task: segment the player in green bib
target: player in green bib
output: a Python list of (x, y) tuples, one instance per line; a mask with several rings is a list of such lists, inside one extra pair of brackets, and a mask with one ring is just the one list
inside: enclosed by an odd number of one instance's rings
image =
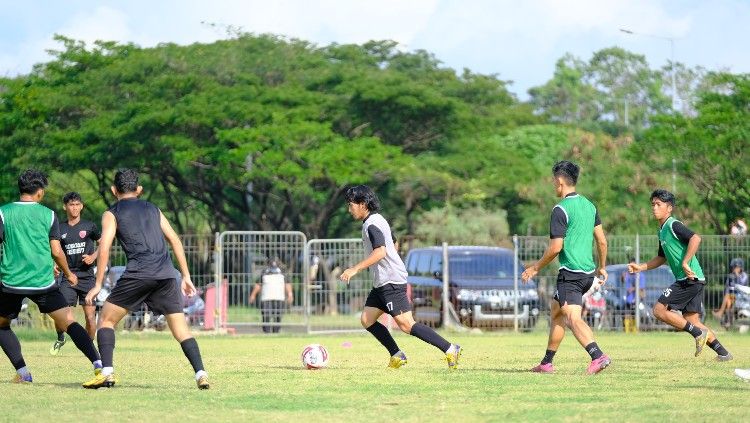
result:
[(40, 312), (48, 314), (54, 321), (56, 327), (64, 329), (78, 348), (93, 363), (95, 375), (100, 372), (102, 366), (99, 355), (85, 329), (73, 319), (67, 302), (54, 279), (53, 259), (71, 285), (78, 284), (77, 276), (69, 269), (65, 255), (61, 247), (58, 221), (54, 211), (38, 203), (44, 196), (48, 178), (37, 170), (27, 170), (18, 177), (20, 200), (0, 206), (0, 241), (2, 245), (2, 259), (0, 263), (0, 346), (17, 371), (13, 382), (19, 383), (32, 382), (32, 378), (23, 358), (20, 342), (10, 327), (10, 323), (20, 312), (25, 297), (37, 304)]
[[(582, 297), (594, 284), (596, 273), (600, 284), (607, 280), (606, 263), (607, 243), (596, 207), (585, 197), (576, 193), (575, 189), (580, 169), (576, 164), (568, 161), (560, 161), (553, 166), (553, 178), (556, 194), (561, 200), (553, 209), (550, 224), (550, 243), (542, 258), (523, 272), (522, 279), (525, 283), (536, 275), (539, 271), (558, 256), (560, 264), (554, 300), (551, 305), (551, 323), (546, 353), (540, 364), (531, 369), (535, 373), (554, 373), (552, 360), (565, 334), (565, 327), (570, 328), (576, 338), (589, 354), (592, 359), (587, 369), (588, 374), (596, 374), (608, 366), (612, 360), (601, 351), (594, 339), (592, 330), (582, 318)], [(592, 247), (596, 239), (598, 263), (594, 261)]]
[[(674, 195), (666, 190), (658, 189), (651, 194), (652, 213), (659, 222), (659, 248), (657, 256), (642, 264), (632, 263), (627, 266), (631, 274), (656, 268), (667, 262), (677, 281), (665, 290), (655, 305), (653, 311), (655, 317), (679, 330), (688, 331), (695, 339), (695, 357), (700, 354), (706, 342), (717, 354), (716, 361), (730, 361), (733, 357), (720, 343), (713, 332), (700, 321), (700, 316), (706, 279), (702, 269), (695, 255), (702, 239), (671, 215), (676, 201)], [(681, 315), (672, 311), (680, 311)]]

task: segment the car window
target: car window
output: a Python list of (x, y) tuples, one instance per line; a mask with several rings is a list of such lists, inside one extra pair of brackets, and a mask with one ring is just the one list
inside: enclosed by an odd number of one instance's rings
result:
[(417, 276), (428, 276), (430, 269), (430, 263), (431, 255), (428, 253), (422, 253), (418, 255), (415, 273), (413, 273)]
[(433, 252), (431, 255), (431, 264), (430, 269), (429, 276), (434, 276), (436, 272), (442, 273), (442, 253), (438, 252)]
[(508, 278), (513, 277), (513, 264), (512, 257), (493, 254), (469, 254), (467, 255), (456, 255), (449, 258), (451, 277), (477, 277), (500, 278)]
[(407, 271), (409, 275), (415, 275), (416, 265), (417, 260), (416, 259), (418, 255), (417, 253), (410, 253), (407, 257), (407, 261), (406, 265), (407, 267)]

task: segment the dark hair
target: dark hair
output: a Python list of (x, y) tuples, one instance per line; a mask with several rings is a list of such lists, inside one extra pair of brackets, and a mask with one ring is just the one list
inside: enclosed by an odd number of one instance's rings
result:
[(365, 185), (357, 185), (347, 189), (345, 193), (345, 198), (347, 202), (360, 204), (364, 203), (369, 212), (377, 212), (380, 208), (380, 204), (376, 195), (371, 188)]
[(656, 198), (665, 203), (669, 203), (674, 208), (676, 200), (674, 194), (666, 190), (662, 189), (658, 189), (653, 191), (650, 197), (651, 202)]
[(579, 175), (580, 169), (577, 165), (569, 161), (564, 160), (556, 163), (553, 167), (552, 171), (554, 176), (563, 178), (570, 186), (575, 186)]
[(72, 201), (77, 201), (82, 202), (82, 199), (79, 193), (75, 192), (69, 192), (63, 196), (63, 204), (67, 204)]
[(32, 195), (37, 193), (41, 189), (46, 188), (48, 184), (47, 175), (40, 171), (33, 169), (27, 169), (18, 177), (18, 186), (20, 194), (28, 194)]
[(139, 178), (138, 172), (132, 169), (126, 169), (128, 168), (118, 170), (114, 178), (114, 185), (116, 189), (120, 194), (124, 194), (128, 193), (135, 192), (138, 186)]

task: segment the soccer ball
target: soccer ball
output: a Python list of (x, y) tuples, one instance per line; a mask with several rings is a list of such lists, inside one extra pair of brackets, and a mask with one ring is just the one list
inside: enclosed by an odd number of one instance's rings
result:
[(322, 345), (316, 344), (311, 344), (304, 347), (301, 356), (303, 366), (311, 370), (320, 369), (326, 367), (328, 362), (329, 356), (327, 350)]

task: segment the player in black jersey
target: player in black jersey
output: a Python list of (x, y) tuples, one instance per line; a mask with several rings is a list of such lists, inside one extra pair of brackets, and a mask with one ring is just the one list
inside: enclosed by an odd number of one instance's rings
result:
[[(59, 287), (70, 307), (81, 304), (85, 315), (86, 331), (93, 340), (96, 332), (95, 305), (86, 305), (85, 296), (94, 285), (94, 264), (98, 253), (94, 243), (100, 239), (100, 232), (96, 224), (90, 221), (81, 219), (81, 213), (84, 206), (80, 195), (76, 192), (68, 192), (63, 198), (63, 206), (67, 216), (67, 220), (59, 224), (60, 232), (60, 241), (70, 269), (78, 278), (78, 285), (72, 286), (63, 276), (60, 282)], [(57, 339), (50, 350), (50, 354), (57, 355), (65, 342), (65, 332), (57, 327)], [(72, 309), (68, 320), (74, 320)]]
[[(114, 326), (131, 310), (139, 308), (144, 302), (157, 313), (165, 315), (169, 327), (195, 371), (195, 379), (199, 389), (209, 389), (208, 376), (204, 369), (199, 348), (189, 329), (183, 312), (182, 297), (175, 276), (175, 271), (165, 240), (169, 242), (179, 265), (181, 276), (181, 289), (188, 296), (196, 295), (196, 291), (191, 279), (182, 243), (166, 218), (154, 204), (138, 198), (143, 189), (138, 184), (138, 173), (130, 168), (117, 171), (111, 190), (118, 200), (102, 217), (102, 232), (97, 263), (99, 268), (104, 268), (109, 260), (110, 249), (115, 236), (124, 250), (127, 260), (126, 269), (111, 292), (101, 311), (97, 339), (103, 367), (102, 373), (82, 386), (88, 388), (113, 387), (116, 382), (113, 366), (115, 339)], [(92, 304), (100, 290), (104, 279), (104, 271), (96, 275), (95, 285), (86, 296), (86, 304)]]

